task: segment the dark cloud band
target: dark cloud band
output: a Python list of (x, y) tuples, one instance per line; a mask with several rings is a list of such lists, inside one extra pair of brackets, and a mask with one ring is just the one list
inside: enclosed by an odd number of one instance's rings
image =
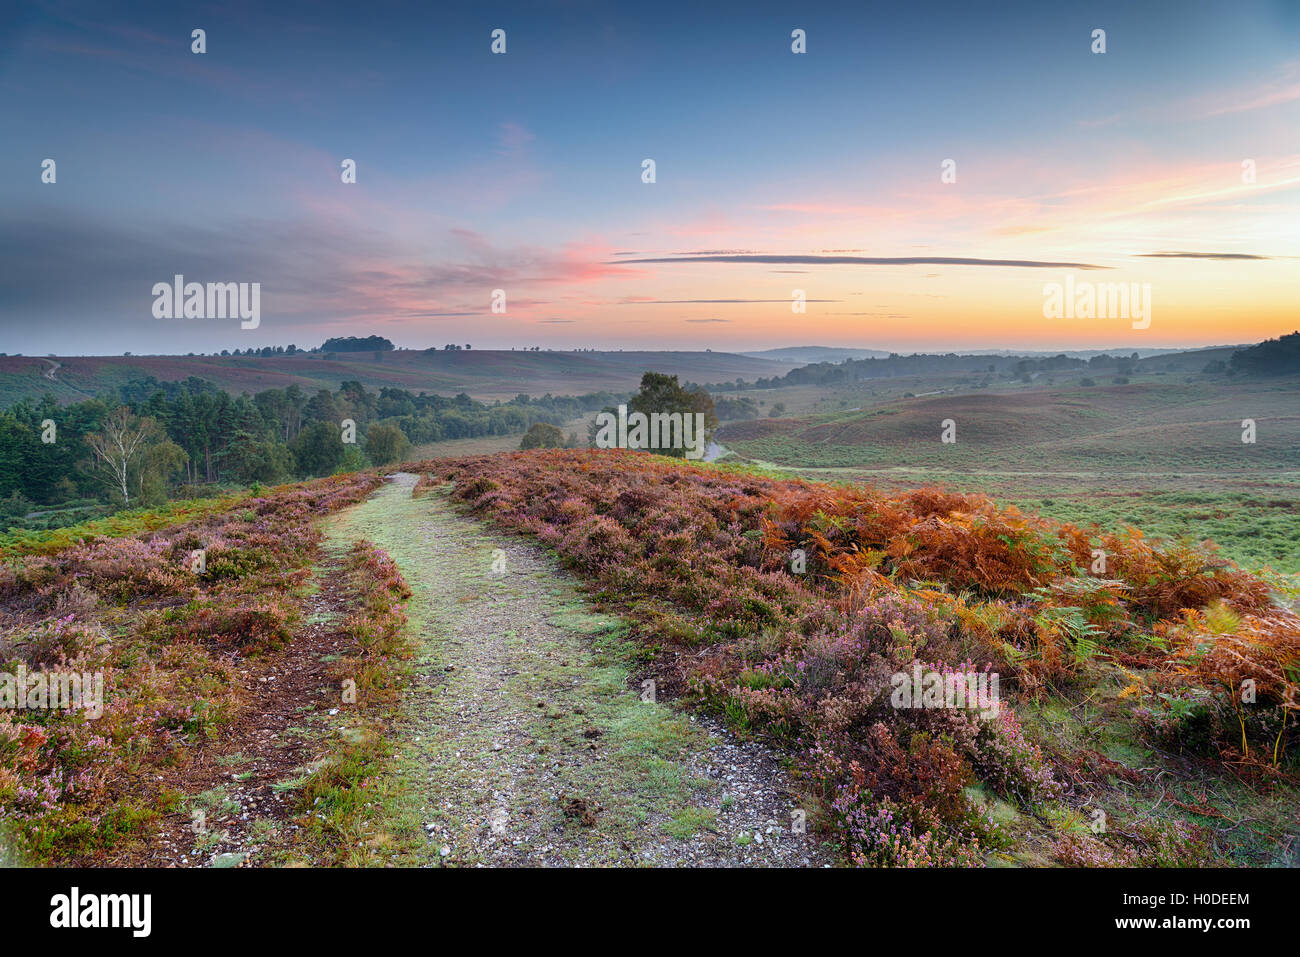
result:
[(1195, 252), (1178, 251), (1174, 252), (1158, 252), (1142, 254), (1136, 254), (1141, 258), (1169, 258), (1215, 260), (1268, 260), (1273, 257), (1252, 254), (1216, 252)]
[(812, 255), (727, 255), (641, 258), (618, 260), (619, 264), (661, 264), (707, 262), (720, 263), (745, 263), (795, 265), (861, 265), (884, 266), (907, 265), (955, 265), (1036, 268), (1068, 268), (1089, 270), (1113, 268), (1086, 263), (944, 257), (879, 257)]

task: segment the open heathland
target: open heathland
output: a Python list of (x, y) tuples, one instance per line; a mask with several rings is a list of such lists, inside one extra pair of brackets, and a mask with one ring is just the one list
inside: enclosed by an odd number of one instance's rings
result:
[[(835, 835), (848, 859), (863, 864), (974, 864), (993, 861), (1182, 864), (1227, 860), (1269, 861), (1294, 843), (1297, 679), (1300, 675), (1300, 624), (1280, 587), (1217, 556), (1212, 545), (1152, 544), (1135, 528), (1111, 531), (1062, 524), (998, 507), (983, 497), (923, 489), (899, 494), (758, 477), (741, 470), (688, 466), (627, 452), (542, 452), (426, 464), (427, 482), (454, 482), (454, 495), (479, 513), (550, 545), (588, 580), (595, 596), (635, 621), (646, 666), (663, 688), (724, 719), (735, 732), (784, 747), (822, 825)], [(998, 674), (1001, 694), (996, 708), (899, 705), (899, 679), (920, 670), (947, 678)]]

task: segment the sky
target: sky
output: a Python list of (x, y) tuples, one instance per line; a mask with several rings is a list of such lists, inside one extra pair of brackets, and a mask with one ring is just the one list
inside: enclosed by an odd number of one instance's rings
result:
[[(0, 5), (0, 352), (34, 354), (180, 353), (319, 342), (330, 336), (382, 334), (401, 346), (748, 350), (807, 344), (918, 351), (1172, 347), (1251, 342), (1300, 328), (1300, 2), (933, 3), (535, 3), (196, 4), (139, 2)], [(223, 318), (155, 318), (154, 285), (184, 281), (261, 283), (258, 327)], [(1068, 282), (1147, 287), (1150, 316), (1044, 316), (1047, 287)], [(205, 30), (206, 53), (192, 52), (192, 30)], [(793, 53), (792, 30), (804, 30), (806, 53)], [(505, 30), (505, 53), (491, 52), (495, 29)], [(356, 162), (356, 183), (342, 182), (346, 159)], [(55, 160), (55, 182), (43, 182), (44, 160)], [(504, 291), (504, 313), (492, 311), (493, 290)]]

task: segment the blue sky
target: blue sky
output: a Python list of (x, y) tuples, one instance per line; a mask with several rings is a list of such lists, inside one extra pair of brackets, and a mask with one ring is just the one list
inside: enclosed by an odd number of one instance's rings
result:
[[(810, 342), (906, 349), (1127, 345), (1128, 323), (1045, 326), (1038, 310), (1045, 267), (719, 262), (688, 254), (953, 258), (1095, 264), (1155, 287), (1162, 317), (1139, 345), (1202, 344), (1291, 331), (1300, 217), (1300, 3), (1001, 4), (995, 14), (971, 4), (602, 4), (598, 3), (335, 5), (41, 3), (8, 8), (0, 22), (0, 254), (0, 352), (200, 351), (378, 333), (411, 347), (435, 344), (749, 348)], [(263, 321), (255, 332), (215, 320), (153, 320), (150, 287), (178, 272), (195, 281), (261, 281)], [(794, 322), (787, 304), (797, 283), (814, 303)], [(1258, 164), (1258, 180), (1245, 190), (1238, 171), (1245, 157)], [(507, 315), (489, 313), (492, 289), (507, 290)], [(339, 183), (342, 159), (357, 160), (358, 183)], [(507, 54), (491, 55), (490, 31), (507, 30)], [(57, 184), (40, 182), (40, 161), (57, 159)], [(807, 54), (791, 54), (791, 29), (807, 31)], [(190, 52), (190, 30), (207, 30), (207, 53)], [(957, 183), (939, 182), (943, 159), (957, 159)], [(1106, 29), (1107, 53), (1090, 52), (1090, 32)], [(641, 182), (641, 160), (656, 160), (656, 183)], [(1198, 256), (1153, 261), (1155, 251), (1195, 252)]]

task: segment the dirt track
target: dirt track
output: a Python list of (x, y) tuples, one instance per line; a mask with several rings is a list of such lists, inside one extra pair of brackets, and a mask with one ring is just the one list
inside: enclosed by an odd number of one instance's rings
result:
[(497, 532), (452, 507), (444, 490), (411, 497), (416, 477), (402, 472), (366, 502), (330, 521), (330, 537), (338, 542), (367, 538), (393, 555), (414, 595), (407, 609), (421, 649), (400, 728), (395, 817), (418, 821), (426, 836), (428, 862), (463, 865), (744, 865), (819, 866), (833, 861), (812, 835), (793, 833), (789, 782), (773, 755), (757, 745), (735, 743), (723, 732), (668, 705), (645, 702), (627, 667), (626, 627), (616, 618), (596, 613), (583, 601), (572, 577), (536, 544)]

